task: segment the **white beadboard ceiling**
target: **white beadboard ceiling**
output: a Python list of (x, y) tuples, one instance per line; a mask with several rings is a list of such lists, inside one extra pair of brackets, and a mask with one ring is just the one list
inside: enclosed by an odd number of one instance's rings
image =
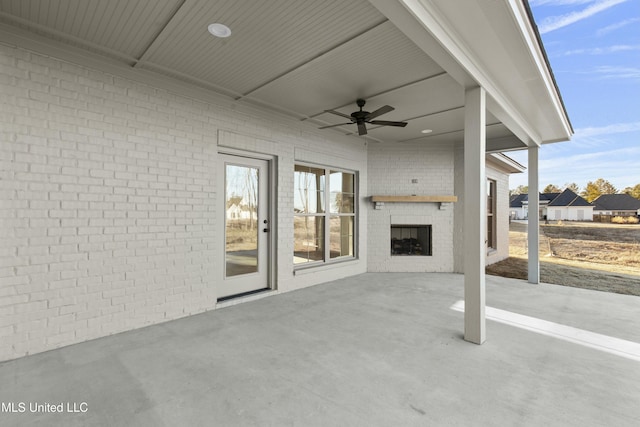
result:
[[(65, 44), (95, 52), (131, 67), (151, 70), (212, 89), (241, 102), (249, 102), (272, 108), (317, 126), (342, 123), (344, 119), (323, 111), (331, 108), (347, 114), (357, 110), (356, 98), (367, 99), (366, 110), (372, 111), (388, 103), (396, 110), (377, 118), (381, 120), (400, 120), (410, 122), (406, 128), (368, 126), (370, 139), (381, 141), (412, 141), (418, 143), (462, 140), (464, 118), (464, 89), (366, 0), (50, 0), (0, 0), (0, 23), (5, 29), (20, 28)], [(493, 115), (487, 114), (487, 150), (525, 147)], [(215, 21), (231, 27), (232, 35), (223, 39), (212, 37), (206, 27)], [(321, 131), (354, 134), (357, 130), (354, 124)], [(430, 134), (420, 133), (424, 129), (432, 129)]]

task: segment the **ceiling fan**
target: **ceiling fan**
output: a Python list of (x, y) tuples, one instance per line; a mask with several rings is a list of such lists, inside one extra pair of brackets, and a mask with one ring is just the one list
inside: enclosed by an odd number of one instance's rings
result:
[(377, 120), (372, 120), (381, 115), (385, 114), (394, 110), (394, 108), (388, 105), (382, 107), (373, 112), (363, 111), (363, 108), (366, 102), (364, 99), (358, 99), (356, 102), (360, 110), (352, 113), (349, 115), (333, 110), (326, 110), (324, 111), (330, 113), (349, 119), (351, 122), (320, 127), (319, 129), (322, 129), (351, 124), (357, 124), (359, 135), (367, 135), (366, 123), (375, 125), (405, 127), (407, 122)]

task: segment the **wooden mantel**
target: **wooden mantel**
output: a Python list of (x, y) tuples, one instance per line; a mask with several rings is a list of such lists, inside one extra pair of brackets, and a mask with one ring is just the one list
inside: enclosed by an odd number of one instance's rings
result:
[(439, 202), (450, 203), (457, 202), (457, 196), (445, 195), (405, 195), (389, 196), (377, 195), (371, 197), (372, 202), (399, 202), (404, 203), (427, 202)]
[(371, 200), (374, 204), (375, 209), (382, 209), (385, 203), (440, 203), (439, 209), (445, 210), (450, 203), (458, 202), (457, 196), (447, 195), (398, 195), (394, 196), (386, 195), (375, 195), (371, 196)]

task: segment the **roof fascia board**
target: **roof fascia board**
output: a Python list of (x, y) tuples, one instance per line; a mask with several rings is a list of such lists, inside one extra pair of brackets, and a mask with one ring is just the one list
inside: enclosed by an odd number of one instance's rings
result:
[[(520, 139), (528, 146), (540, 146), (542, 139), (534, 129), (515, 107), (496, 82), (497, 80), (488, 75), (486, 71), (479, 66), (483, 61), (469, 48), (462, 38), (451, 25), (445, 25), (438, 24), (438, 32), (436, 36), (440, 42), (444, 44), (445, 48), (472, 78), (476, 82), (487, 91), (487, 108)], [(436, 4), (439, 0), (402, 0), (407, 6), (420, 11), (420, 18), (431, 15), (437, 23), (448, 24), (449, 20), (440, 10)]]
[[(545, 50), (540, 33), (534, 20), (533, 14), (527, 0), (507, 0), (514, 18), (520, 29), (523, 35), (535, 62), (546, 88), (546, 92), (550, 97), (557, 115), (563, 118), (563, 124), (567, 135), (573, 135), (573, 129), (565, 106)], [(544, 141), (549, 143), (560, 141)]]
[[(495, 78), (491, 78), (478, 64), (482, 63), (475, 53), (471, 51), (450, 24), (448, 19), (437, 6), (438, 0), (369, 0), (372, 4), (443, 68), (460, 84), (466, 88), (479, 85), (487, 91), (487, 108), (528, 146), (540, 146), (542, 142), (541, 137), (517, 109), (501, 89)], [(524, 33), (530, 48), (537, 45), (537, 40), (525, 10), (519, 0), (502, 0), (507, 2), (513, 16), (517, 18), (518, 25), (527, 29)], [(540, 48), (531, 51), (535, 56), (539, 67), (543, 66), (546, 81), (550, 75)], [(556, 100), (560, 100), (553, 85), (548, 87), (555, 95)], [(567, 119), (567, 135), (570, 135)], [(563, 110), (562, 117), (566, 117)]]
[(527, 168), (516, 161), (505, 155), (501, 153), (491, 153), (486, 156), (487, 161), (496, 166), (509, 173), (523, 173)]

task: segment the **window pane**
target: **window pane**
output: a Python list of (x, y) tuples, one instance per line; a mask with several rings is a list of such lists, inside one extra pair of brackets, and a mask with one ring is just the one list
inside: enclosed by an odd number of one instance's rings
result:
[(495, 190), (496, 182), (492, 180), (488, 180), (487, 185), (487, 190), (488, 194), (487, 201), (487, 209), (488, 213), (494, 213), (495, 211)]
[(226, 266), (225, 273), (227, 277), (258, 272), (258, 201), (259, 177), (257, 168), (246, 166), (226, 165), (225, 178), (226, 217), (225, 226), (226, 250), (225, 248)]
[(354, 213), (354, 194), (350, 193), (342, 193), (341, 204), (341, 208), (339, 212), (340, 213)]
[(313, 168), (305, 166), (295, 165), (294, 180), (294, 213), (321, 213), (325, 212), (324, 202), (325, 180), (325, 169)]
[(332, 216), (330, 219), (330, 257), (335, 258), (345, 256), (354, 256), (354, 216)]
[(331, 213), (354, 213), (354, 174), (341, 172), (331, 171), (330, 180), (330, 205)]
[(487, 200), (487, 247), (496, 249), (496, 231), (495, 227), (496, 199), (496, 181), (489, 179), (487, 182), (487, 191), (488, 195)]
[(294, 264), (299, 264), (317, 261), (322, 261), (324, 258), (324, 217), (320, 216), (294, 216)]

